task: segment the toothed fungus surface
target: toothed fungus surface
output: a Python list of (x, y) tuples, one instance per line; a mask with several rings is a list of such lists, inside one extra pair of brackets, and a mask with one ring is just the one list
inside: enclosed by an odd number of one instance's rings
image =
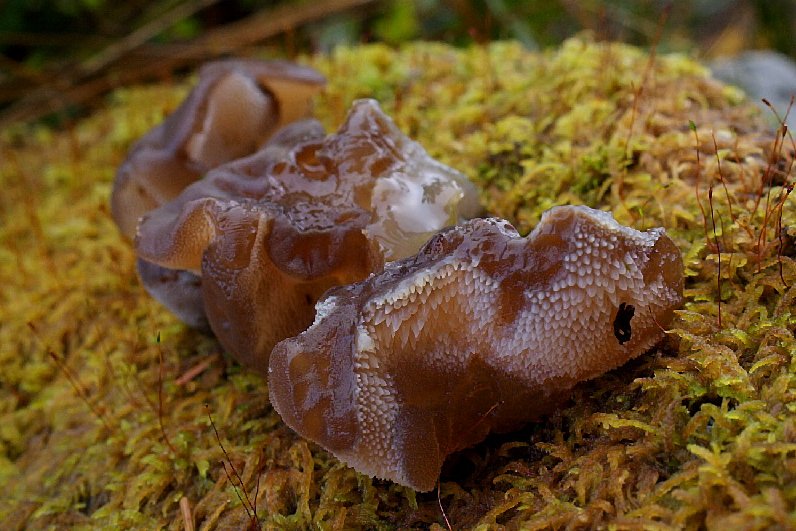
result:
[[(308, 330), (277, 345), (272, 354), (269, 371), (270, 400), (287, 424), (299, 433), (316, 442), (359, 471), (426, 492), (436, 486), (445, 456), (481, 441), (492, 430), (507, 431), (552, 410), (575, 384), (606, 372), (643, 353), (660, 340), (682, 302), (683, 272), (680, 252), (660, 228), (642, 233), (617, 224), (610, 214), (580, 206), (561, 206), (544, 213), (538, 227), (525, 239), (508, 223), (497, 218), (476, 219), (437, 234), (413, 257), (387, 264), (384, 271), (358, 284), (331, 289), (318, 304), (315, 322)], [(634, 317), (622, 317), (624, 307), (637, 308)], [(617, 319), (623, 319), (621, 336), (615, 331)]]
[[(4, 529), (185, 529), (179, 501), (184, 498), (197, 529), (239, 529), (252, 524), (221, 463), (227, 459), (208, 423), (211, 413), (225, 450), (264, 529), (436, 529), (562, 529), (607, 528), (688, 529), (796, 528), (796, 342), (794, 242), (796, 218), (792, 194), (791, 140), (770, 129), (738, 90), (714, 82), (703, 67), (682, 56), (659, 53), (654, 57), (629, 46), (575, 39), (539, 54), (505, 41), (460, 50), (439, 44), (415, 43), (396, 50), (375, 44), (342, 49), (306, 60), (330, 81), (315, 100), (314, 113), (329, 132), (340, 126), (354, 99), (375, 97), (399, 128), (443, 164), (462, 170), (477, 186), (488, 213), (508, 219), (523, 236), (539, 223), (542, 212), (558, 204), (584, 204), (610, 212), (618, 222), (640, 231), (662, 226), (684, 257), (684, 309), (676, 312), (663, 341), (650, 352), (597, 379), (574, 387), (560, 407), (538, 421), (447, 457), (437, 492), (425, 494), (359, 474), (288, 428), (269, 404), (266, 380), (225, 359), (215, 339), (186, 327), (146, 293), (136, 276), (135, 253), (118, 231), (107, 206), (115, 171), (134, 142), (178, 107), (192, 83), (119, 89), (104, 109), (62, 131), (39, 125), (9, 127), (0, 132), (0, 327), (0, 516)], [(616, 335), (635, 339), (640, 308), (624, 306), (616, 313)]]

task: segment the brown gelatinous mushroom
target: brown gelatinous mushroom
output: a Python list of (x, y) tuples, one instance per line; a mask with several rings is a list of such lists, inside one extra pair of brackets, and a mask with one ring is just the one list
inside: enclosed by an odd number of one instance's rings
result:
[(386, 265), (383, 272), (359, 283), (330, 290), (317, 305), (317, 317), (308, 330), (275, 346), (270, 358), (269, 383), (271, 402), (290, 428), (321, 445), (360, 472), (424, 491), (434, 488), (446, 455), (481, 441), (490, 430), (507, 431), (552, 409), (576, 383), (595, 377), (650, 349), (661, 337), (683, 299), (683, 267), (679, 251), (660, 227), (643, 233), (618, 224), (610, 214), (584, 207), (566, 206), (549, 210), (529, 237), (523, 239), (508, 222), (494, 218), (473, 220), (435, 235), (415, 256)]
[(384, 261), (413, 255), (432, 234), (464, 217), (478, 214), (477, 191), (463, 175), (433, 160), (419, 145), (403, 135), (372, 99), (356, 101), (345, 122), (336, 133), (326, 136), (317, 120), (298, 121), (284, 128), (254, 155), (220, 166), (184, 190), (177, 198), (141, 218), (135, 245), (140, 258), (166, 269), (188, 271), (201, 276), (201, 298), (210, 325), (224, 347), (243, 364), (265, 374), (271, 349), (279, 341), (303, 331), (313, 320), (315, 303), (328, 288), (357, 281), (382, 268)]
[(255, 152), (278, 128), (308, 115), (310, 100), (325, 85), (325, 78), (314, 69), (283, 61), (263, 61), (251, 59), (236, 59), (211, 62), (200, 70), (198, 83), (181, 106), (160, 125), (150, 131), (135, 144), (117, 173), (111, 200), (112, 215), (123, 234), (132, 239), (140, 216), (174, 198), (187, 186), (218, 165)]

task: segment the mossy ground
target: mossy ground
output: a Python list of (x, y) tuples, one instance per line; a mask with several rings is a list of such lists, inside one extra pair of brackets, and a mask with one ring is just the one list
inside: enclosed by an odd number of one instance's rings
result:
[(331, 80), (315, 109), (328, 129), (337, 127), (354, 97), (375, 97), (403, 129), (444, 162), (464, 171), (480, 186), (487, 211), (510, 219), (526, 233), (550, 205), (580, 202), (610, 210), (622, 222), (641, 228), (663, 225), (682, 250), (687, 269), (686, 302), (663, 343), (648, 354), (607, 375), (578, 387), (566, 407), (518, 432), (497, 436), (448, 459), (438, 491), (425, 494), (359, 475), (285, 427), (268, 403), (266, 382), (229, 362), (213, 339), (184, 327), (142, 290), (135, 276), (132, 248), (119, 235), (109, 215), (108, 199), (114, 172), (132, 142), (178, 104), (187, 87), (139, 87), (116, 91), (104, 109), (64, 132), (25, 125), (1, 132), (0, 199), (0, 516), (4, 528), (184, 528), (179, 502), (183, 497), (200, 529), (240, 528), (251, 524), (222, 463), (226, 459), (207, 418), (211, 413), (228, 456), (242, 478), (264, 529), (380, 529), (444, 527), (485, 529), (610, 528), (614, 529), (783, 528), (796, 526), (796, 339), (793, 201), (780, 201), (792, 180), (793, 141), (775, 148), (776, 136), (737, 91), (712, 81), (701, 66), (681, 57), (647, 55), (628, 46), (572, 40), (544, 54), (531, 54), (512, 42), (460, 50), (434, 44), (412, 44), (397, 51), (380, 46), (356, 47), (309, 60)]

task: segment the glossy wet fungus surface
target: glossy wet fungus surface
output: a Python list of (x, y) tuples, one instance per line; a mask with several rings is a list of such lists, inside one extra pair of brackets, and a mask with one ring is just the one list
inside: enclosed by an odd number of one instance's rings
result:
[[(423, 146), (433, 158), (466, 174), (477, 186), (486, 211), (506, 219), (524, 236), (539, 224), (543, 212), (558, 204), (585, 204), (611, 213), (618, 223), (642, 232), (661, 226), (682, 253), (685, 277), (683, 310), (677, 310), (663, 340), (641, 357), (571, 390), (558, 408), (522, 428), (496, 435), (445, 458), (437, 492), (425, 493), (356, 473), (328, 451), (290, 430), (269, 404), (266, 380), (226, 358), (215, 338), (186, 327), (143, 289), (136, 273), (136, 256), (107, 209), (114, 175), (133, 144), (178, 107), (195, 82), (119, 89), (108, 99), (108, 107), (62, 131), (36, 124), (0, 131), (0, 371), (0, 519), (5, 529), (186, 529), (185, 517), (204, 530), (256, 527), (240, 499), (250, 498), (263, 529), (483, 529), (786, 529), (796, 527), (796, 411), (794, 229), (793, 195), (785, 196), (793, 178), (790, 139), (782, 143), (738, 90), (714, 82), (703, 67), (682, 56), (659, 53), (653, 58), (632, 46), (573, 39), (543, 53), (531, 53), (515, 43), (500, 42), (464, 49), (420, 42), (396, 50), (377, 45), (343, 48), (308, 61), (329, 80), (312, 111), (327, 132), (339, 129), (355, 99), (375, 98), (400, 130)], [(604, 331), (624, 348), (637, 339), (641, 305), (618, 303)], [(212, 414), (223, 448), (208, 423)]]
[[(245, 366), (271, 376), (271, 399), (291, 428), (330, 449), (358, 471), (427, 491), (436, 484), (445, 456), (482, 440), (493, 429), (508, 430), (551, 410), (568, 388), (619, 365), (657, 343), (682, 299), (682, 264), (675, 246), (658, 230), (647, 240), (597, 211), (561, 207), (549, 213), (525, 245), (511, 226), (495, 219), (461, 227), (433, 238), (416, 257), (411, 256), (437, 231), (479, 213), (475, 189), (465, 176), (431, 159), (422, 147), (403, 135), (373, 100), (356, 100), (339, 131), (327, 137), (319, 121), (302, 119), (288, 124), (257, 150), (255, 142), (229, 142), (229, 147), (213, 151), (212, 142), (223, 143), (225, 127), (234, 129), (235, 117), (212, 105), (245, 79), (230, 68), (210, 92), (203, 127), (186, 144), (189, 157), (199, 145), (209, 171), (174, 198), (141, 215), (135, 239), (139, 273), (148, 289), (189, 324), (198, 325), (203, 315), (226, 350)], [(314, 305), (328, 289), (363, 280), (373, 272), (367, 283), (374, 285), (367, 317), (338, 309), (335, 295), (324, 299), (316, 316)], [(296, 340), (300, 353), (286, 356), (283, 348), (269, 371), (268, 358), (275, 343), (303, 332), (316, 319), (307, 335), (324, 337), (303, 345), (304, 335)], [(451, 237), (461, 241), (447, 252), (464, 256), (430, 256)], [(633, 342), (629, 307), (642, 306)], [(155, 168), (148, 182), (170, 181)], [(237, 148), (247, 157), (222, 164)], [(118, 177), (122, 189), (129, 178), (124, 166)], [(114, 212), (125, 208), (115, 193)], [(341, 348), (350, 352), (350, 359), (341, 358)], [(203, 94), (202, 82), (192, 94)], [(660, 235), (665, 243), (653, 248)], [(256, 86), (248, 89), (264, 98)], [(141, 161), (136, 170), (147, 173)], [(457, 382), (452, 388), (438, 382)]]
[(213, 169), (171, 201), (143, 216), (134, 242), (139, 258), (168, 271), (188, 271), (201, 277), (198, 300), (212, 328), (226, 350), (245, 366), (266, 374), (270, 350), (279, 341), (303, 331), (313, 320), (315, 302), (330, 287), (357, 281), (382, 268), (384, 262), (410, 256), (435, 232), (479, 211), (475, 188), (463, 175), (431, 159), (422, 147), (401, 133), (373, 100), (355, 101), (345, 121), (336, 132), (327, 136), (319, 122), (312, 120), (297, 121), (284, 128), (254, 154)]
[[(445, 456), (481, 441), (491, 430), (507, 431), (552, 410), (574, 385), (612, 369), (643, 353), (660, 340), (682, 302), (683, 268), (679, 250), (660, 228), (641, 232), (619, 225), (609, 214), (584, 207), (561, 206), (544, 213), (538, 226), (524, 239), (507, 221), (494, 218), (472, 220), (437, 234), (413, 257), (387, 264), (384, 271), (362, 282), (330, 290), (318, 304), (315, 322), (308, 330), (277, 345), (272, 354), (269, 375), (271, 401), (286, 423), (300, 434), (322, 445), (356, 470), (427, 492), (436, 485)], [(614, 330), (617, 318), (622, 322), (619, 338)], [(639, 308), (635, 315), (626, 311), (628, 307)]]
[[(139, 219), (146, 213), (172, 200), (188, 186), (216, 166), (255, 152), (278, 128), (309, 115), (311, 98), (321, 90), (325, 83), (324, 77), (314, 69), (283, 61), (262, 61), (250, 59), (229, 59), (209, 63), (200, 69), (197, 83), (180, 107), (136, 142), (117, 171), (111, 198), (111, 212), (123, 235), (133, 240)], [(139, 276), (147, 290), (186, 323), (197, 328), (208, 328), (208, 323), (201, 301), (201, 280), (191, 272), (165, 269), (150, 262), (138, 260)]]
[(177, 110), (136, 142), (117, 172), (111, 200), (112, 213), (123, 234), (132, 240), (139, 218), (145, 213), (173, 199), (186, 187), (215, 166), (255, 152), (278, 128), (310, 114), (310, 99), (324, 87), (325, 79), (317, 70), (287, 62), (244, 59), (231, 59), (209, 63), (200, 69), (198, 83)]

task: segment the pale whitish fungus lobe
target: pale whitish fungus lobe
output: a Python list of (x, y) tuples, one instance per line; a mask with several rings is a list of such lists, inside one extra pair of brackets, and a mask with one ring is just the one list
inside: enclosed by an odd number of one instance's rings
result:
[(117, 172), (111, 199), (112, 214), (122, 233), (132, 240), (139, 217), (174, 198), (187, 186), (214, 167), (254, 152), (279, 128), (290, 122), (306, 117), (310, 109), (310, 99), (325, 86), (325, 78), (314, 69), (283, 61), (263, 61), (251, 59), (232, 59), (208, 63), (199, 71), (199, 81), (179, 108), (137, 142)]
[(683, 270), (680, 252), (660, 228), (642, 232), (618, 224), (610, 214), (584, 207), (566, 206), (549, 210), (529, 237), (523, 239), (508, 222), (494, 218), (473, 220), (437, 234), (413, 257), (387, 264), (384, 271), (356, 284), (330, 290), (318, 304), (315, 321), (307, 331), (276, 346), (271, 355), (269, 374), (271, 401), (286, 423), (301, 435), (316, 442), (359, 471), (423, 491), (434, 488), (446, 455), (482, 440), (490, 430), (508, 430), (547, 412), (578, 382), (595, 377), (652, 348), (682, 302)]
[(433, 160), (420, 146), (401, 133), (373, 99), (356, 101), (338, 132), (327, 136), (316, 120), (297, 121), (280, 130), (259, 152), (216, 168), (183, 191), (178, 197), (141, 218), (135, 247), (140, 259), (157, 265), (161, 272), (186, 271), (202, 277), (197, 299), (220, 342), (241, 363), (265, 374), (270, 351), (277, 342), (300, 332), (312, 323), (315, 303), (328, 288), (357, 281), (382, 268), (385, 261), (413, 255), (428, 238), (442, 228), (478, 213), (477, 192), (464, 175)]

